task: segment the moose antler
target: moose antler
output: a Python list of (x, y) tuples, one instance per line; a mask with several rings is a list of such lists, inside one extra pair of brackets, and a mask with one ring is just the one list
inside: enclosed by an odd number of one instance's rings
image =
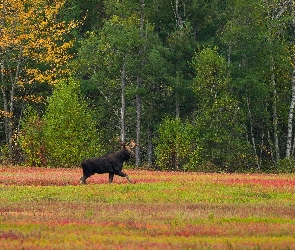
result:
[(138, 142), (137, 144), (132, 138), (129, 143), (128, 143), (131, 149), (133, 149), (135, 146), (139, 146)]
[(124, 142), (123, 143), (120, 137), (118, 137), (118, 141), (121, 146), (124, 147), (128, 144)]
[(121, 146), (124, 147), (128, 146), (131, 150), (132, 149), (136, 146), (139, 146), (138, 142), (137, 144), (132, 138), (130, 141), (131, 142), (122, 142), (120, 138), (118, 136), (118, 141)]

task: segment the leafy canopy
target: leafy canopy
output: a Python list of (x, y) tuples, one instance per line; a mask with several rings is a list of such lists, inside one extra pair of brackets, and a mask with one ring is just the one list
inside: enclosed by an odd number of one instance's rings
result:
[(83, 159), (100, 154), (101, 150), (99, 142), (99, 137), (92, 114), (86, 103), (81, 96), (79, 82), (78, 82), (71, 79), (67, 81), (64, 80), (59, 82), (52, 96), (49, 100), (49, 104), (44, 117), (44, 136), (46, 148), (48, 152), (48, 161), (49, 165), (53, 165), (74, 166), (80, 163)]

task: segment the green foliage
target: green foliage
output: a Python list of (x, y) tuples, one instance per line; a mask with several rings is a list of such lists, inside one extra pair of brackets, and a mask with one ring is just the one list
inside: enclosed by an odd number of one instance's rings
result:
[[(53, 8), (39, 8), (30, 1), (25, 1), (28, 8), (18, 17), (24, 20), (20, 25), (9, 25), (9, 12), (2, 10), (3, 28), (11, 30), (12, 39), (2, 39), (3, 46), (8, 48), (1, 55), (1, 80), (2, 90), (0, 100), (1, 107), (0, 139), (2, 164), (12, 159), (17, 164), (21, 158), (25, 164), (40, 166), (48, 164), (57, 165), (65, 158), (63, 165), (74, 164), (79, 161), (63, 156), (61, 151), (78, 158), (82, 155), (94, 155), (96, 142), (86, 143), (84, 133), (95, 130), (94, 123), (100, 128), (101, 141), (113, 140), (119, 133), (122, 83), (124, 78), (126, 105), (126, 127), (127, 137), (135, 139), (136, 124), (140, 124), (141, 157), (151, 165), (154, 159), (152, 140), (156, 143), (157, 163), (161, 169), (171, 169), (205, 171), (229, 170), (234, 171), (248, 171), (254, 168), (264, 171), (285, 172), (293, 171), (292, 160), (278, 160), (286, 155), (286, 140), (289, 125), (292, 76), (294, 68), (294, 7), (290, 1), (239, 0), (224, 1), (218, 0), (179, 1), (91, 0), (66, 0), (53, 20), (59, 23), (54, 28), (52, 39), (45, 39), (51, 25), (44, 16), (55, 12)], [(55, 99), (46, 115), (47, 123), (32, 110), (27, 110), (21, 124), (18, 119), (29, 102), (40, 113), (45, 112), (44, 100), (51, 95), (52, 80), (60, 79), (62, 74), (73, 75), (80, 80), (82, 95), (77, 102), (87, 109), (83, 99), (93, 107), (91, 126), (83, 127), (76, 113), (85, 117), (84, 111), (71, 111), (73, 98), (68, 92)], [(14, 136), (18, 124), (22, 125), (19, 141), (23, 151), (19, 151)], [(74, 73), (61, 66), (62, 58), (66, 58)], [(28, 29), (24, 22), (40, 25), (41, 29)], [(54, 2), (60, 5), (60, 1), (42, 1), (42, 6), (54, 6)], [(164, 117), (175, 117), (175, 110), (180, 124), (173, 120), (163, 122)], [(33, 83), (25, 73), (28, 69), (35, 78)], [(28, 40), (35, 41), (29, 49), (23, 46)], [(24, 28), (18, 42), (16, 32), (20, 27)], [(11, 11), (12, 19), (19, 12), (15, 9)], [(38, 53), (43, 49), (57, 53)], [(183, 130), (188, 130), (187, 135), (178, 135)], [(59, 113), (54, 117), (49, 117), (48, 113)], [(113, 150), (108, 142), (104, 147)], [(20, 0), (14, 2), (24, 6)], [(67, 120), (63, 116), (74, 116)], [(9, 3), (6, 7), (17, 6)], [(60, 50), (52, 44), (56, 42)], [(73, 19), (78, 21), (74, 26)], [(186, 118), (191, 122), (183, 122)], [(67, 97), (67, 104), (63, 95)]]
[[(244, 116), (248, 120), (246, 124), (253, 131), (248, 131), (248, 134), (256, 148), (257, 152), (264, 148), (266, 152), (263, 154), (256, 153), (258, 161), (263, 163), (265, 169), (269, 169), (285, 152), (288, 113), (290, 105), (290, 73), (292, 71), (288, 54), (288, 33), (285, 28), (290, 25), (286, 18), (292, 11), (291, 5), (283, 7), (276, 1), (270, 1), (266, 3), (261, 3), (264, 1), (255, 1), (235, 0), (233, 3), (233, 8), (225, 27), (221, 38), (228, 47), (230, 54), (229, 56), (231, 75), (233, 79), (233, 83), (236, 87), (235, 95), (239, 101), (241, 109), (248, 110), (248, 119), (246, 112)], [(294, 32), (292, 38), (294, 42)], [(267, 134), (268, 139), (265, 138)]]
[(157, 164), (161, 170), (193, 170), (189, 163), (193, 160), (195, 164), (200, 160), (196, 150), (195, 139), (194, 127), (191, 123), (187, 122), (183, 122), (179, 119), (174, 119), (166, 118), (160, 126), (158, 131), (159, 135), (155, 152), (157, 158), (156, 161)]
[(277, 168), (277, 172), (280, 173), (294, 173), (295, 167), (295, 159), (293, 158), (285, 158), (281, 160), (278, 163)]
[(196, 73), (195, 80), (193, 86), (193, 90), (199, 95), (200, 101), (202, 106), (207, 105), (212, 105), (218, 97), (222, 94), (226, 92), (226, 88), (229, 80), (227, 76), (227, 71), (226, 62), (224, 58), (218, 54), (216, 46), (215, 48), (206, 48), (200, 51), (192, 60), (192, 66)]
[(43, 121), (37, 113), (33, 108), (29, 106), (24, 113), (24, 117), (22, 120), (22, 125), (21, 130), (19, 134), (19, 141), (21, 148), (25, 155), (25, 164), (31, 166), (45, 166), (47, 163), (47, 159), (46, 148), (44, 143), (43, 132)]
[(8, 145), (3, 143), (0, 147), (0, 160), (1, 164), (10, 164), (9, 151)]
[(219, 167), (221, 170), (230, 171), (251, 169), (254, 165), (254, 157), (251, 151), (250, 144), (244, 139), (245, 131), (242, 124), (240, 111), (235, 101), (226, 96), (222, 97), (214, 104), (212, 106), (202, 110), (196, 117), (196, 125), (195, 129), (197, 134), (199, 145), (202, 149), (201, 153), (203, 161), (210, 162)]
[(86, 102), (82, 99), (79, 88), (80, 84), (72, 79), (68, 81), (61, 81), (54, 91), (52, 96), (49, 100), (49, 104), (44, 117), (44, 137), (45, 143), (48, 153), (48, 164), (54, 166), (74, 166), (80, 163), (83, 158), (94, 156), (101, 153), (101, 147), (99, 143), (99, 135), (96, 129), (95, 123), (92, 117), (92, 114), (87, 106)]
[(200, 109), (196, 112), (196, 129), (199, 145), (202, 149), (202, 159), (207, 162), (210, 162), (218, 166), (223, 170), (233, 171), (234, 169), (251, 168), (253, 163), (253, 157), (250, 151), (250, 145), (244, 138), (245, 134), (245, 130), (243, 126), (244, 120), (244, 115), (241, 111), (238, 102), (235, 98), (230, 84), (231, 80), (227, 75), (227, 71), (225, 59), (217, 53), (217, 49), (206, 48), (196, 55), (192, 62), (192, 65), (196, 71), (195, 85), (192, 87), (198, 96)]

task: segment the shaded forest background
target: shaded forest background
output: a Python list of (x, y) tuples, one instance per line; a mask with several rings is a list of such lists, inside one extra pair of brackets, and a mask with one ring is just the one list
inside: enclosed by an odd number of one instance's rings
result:
[(0, 53), (1, 117), (0, 124), (1, 158), (2, 164), (21, 164), (37, 166), (78, 166), (82, 159), (118, 149), (118, 137), (122, 142), (134, 138), (138, 144), (134, 161), (135, 167), (185, 171), (238, 171), (293, 172), (295, 164), (294, 158), (295, 144), (293, 115), (295, 102), (295, 4), (293, 0), (140, 0), (66, 0), (57, 1), (39, 0), (2, 0), (0, 4)]

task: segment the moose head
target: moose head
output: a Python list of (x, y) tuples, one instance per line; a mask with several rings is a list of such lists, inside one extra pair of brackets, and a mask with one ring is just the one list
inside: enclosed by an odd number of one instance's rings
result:
[(130, 142), (124, 143), (121, 142), (122, 150), (127, 151), (130, 156), (133, 157), (135, 156), (134, 150), (135, 146), (139, 146), (139, 144), (138, 144), (132, 139), (131, 138)]

